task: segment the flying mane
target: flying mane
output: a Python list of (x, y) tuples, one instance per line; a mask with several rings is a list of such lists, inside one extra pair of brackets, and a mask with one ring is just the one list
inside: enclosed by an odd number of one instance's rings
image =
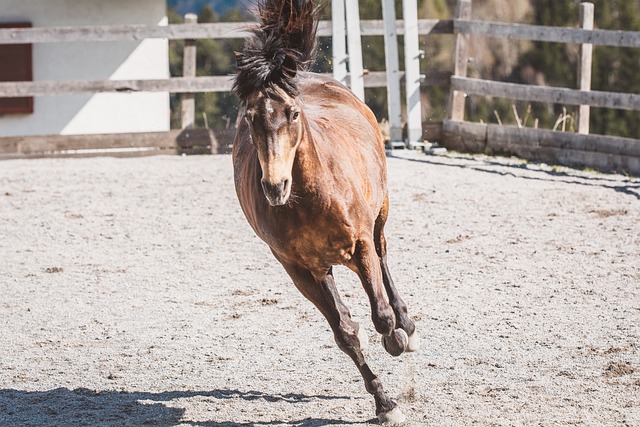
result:
[(233, 90), (242, 102), (246, 101), (251, 94), (264, 89), (279, 87), (290, 96), (296, 96), (298, 92), (295, 77), (298, 71), (308, 71), (315, 59), (316, 52), (317, 10), (312, 0), (265, 0), (258, 3), (258, 13), (259, 23), (258, 27), (250, 30), (252, 34), (246, 41), (242, 52), (236, 53), (237, 72), (233, 87)]

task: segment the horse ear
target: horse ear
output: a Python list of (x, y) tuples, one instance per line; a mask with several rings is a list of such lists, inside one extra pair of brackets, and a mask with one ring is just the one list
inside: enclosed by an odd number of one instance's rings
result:
[(297, 62), (294, 56), (292, 55), (287, 54), (284, 59), (282, 65), (284, 73), (288, 76), (292, 78), (296, 76), (297, 72)]
[(240, 64), (242, 63), (242, 59), (243, 55), (241, 52), (234, 51), (234, 54), (236, 63), (236, 67)]

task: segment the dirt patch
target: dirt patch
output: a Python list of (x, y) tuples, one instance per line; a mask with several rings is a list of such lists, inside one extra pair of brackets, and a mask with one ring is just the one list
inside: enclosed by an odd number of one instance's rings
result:
[(591, 211), (598, 216), (602, 218), (607, 218), (612, 216), (623, 215), (627, 215), (628, 213), (629, 212), (625, 209), (609, 210), (611, 209), (599, 209), (597, 210)]
[(619, 377), (634, 374), (635, 370), (631, 365), (631, 363), (627, 362), (611, 362), (605, 370), (604, 375), (610, 377)]
[[(235, 197), (230, 156), (19, 160), (0, 162), (0, 229), (2, 253), (0, 260), (0, 425), (205, 426), (338, 426), (375, 424), (373, 404), (353, 363), (336, 348), (328, 325), (315, 308), (300, 295), (270, 253), (245, 222)], [(395, 359), (384, 353), (371, 324), (367, 299), (353, 272), (335, 269), (337, 285), (353, 315), (371, 335), (367, 361), (409, 417), (408, 425), (640, 425), (640, 286), (640, 179), (531, 165), (508, 159), (449, 155), (433, 157), (404, 153), (388, 160), (392, 207), (387, 228), (390, 269), (422, 336), (421, 350)]]

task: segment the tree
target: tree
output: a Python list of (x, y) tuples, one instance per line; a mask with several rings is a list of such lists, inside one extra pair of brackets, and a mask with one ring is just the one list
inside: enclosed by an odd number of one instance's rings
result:
[[(640, 64), (640, 49), (626, 48), (596, 47), (594, 51), (594, 62), (592, 86), (594, 90), (635, 93), (640, 93), (640, 76), (637, 71)], [(595, 0), (595, 19), (597, 26), (601, 28), (632, 31), (640, 31), (640, 7), (637, 2), (633, 2), (622, 0)], [(634, 111), (597, 109), (593, 109), (591, 116), (592, 133), (624, 136), (636, 138), (640, 137), (640, 112)]]

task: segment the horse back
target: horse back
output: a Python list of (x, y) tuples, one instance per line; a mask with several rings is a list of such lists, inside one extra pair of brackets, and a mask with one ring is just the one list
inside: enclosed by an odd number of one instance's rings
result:
[[(324, 124), (329, 121), (342, 124), (350, 123), (356, 126), (347, 126), (348, 136), (352, 139), (367, 138), (372, 143), (382, 149), (384, 154), (384, 143), (375, 116), (366, 104), (359, 100), (350, 89), (330, 77), (313, 73), (301, 73), (299, 84), (301, 96), (304, 100), (304, 108), (307, 118), (313, 123)], [(356, 127), (355, 131), (351, 129)]]

